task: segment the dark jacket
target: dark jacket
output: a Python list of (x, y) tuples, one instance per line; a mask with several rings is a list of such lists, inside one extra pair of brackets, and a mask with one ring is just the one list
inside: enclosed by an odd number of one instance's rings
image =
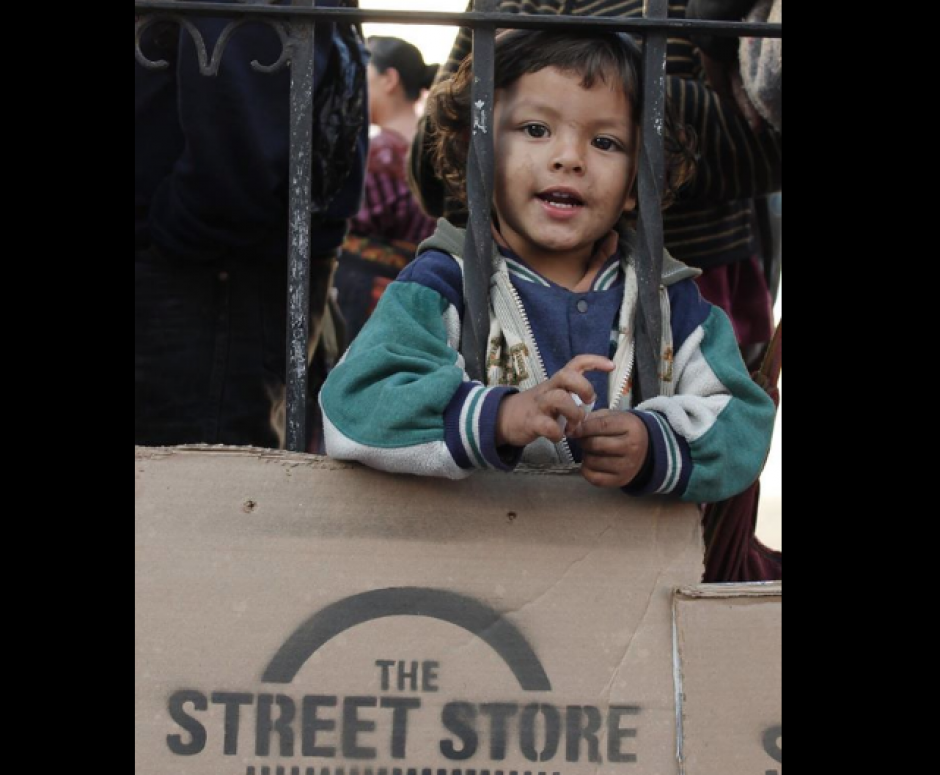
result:
[[(140, 47), (149, 60), (167, 60), (169, 68), (151, 71), (135, 61), (135, 245), (139, 249), (152, 244), (164, 253), (185, 259), (206, 260), (229, 254), (284, 261), (288, 247), (290, 72), (287, 67), (272, 75), (252, 70), (253, 60), (267, 66), (280, 60), (283, 44), (274, 29), (264, 23), (252, 23), (237, 29), (225, 48), (217, 77), (201, 75), (196, 45), (189, 32), (161, 23), (148, 28)], [(339, 247), (346, 233), (346, 220), (356, 214), (362, 191), (368, 140), (365, 91), (359, 115), (343, 117), (360, 127), (350, 170), (311, 236), (311, 254), (321, 253)], [(322, 88), (327, 62), (352, 38), (339, 36), (334, 24), (320, 23), (315, 27), (316, 91)], [(189, 22), (201, 32), (210, 55), (230, 19), (189, 17)], [(322, 6), (342, 6), (342, 0), (324, 0)], [(343, 72), (349, 79), (355, 74), (349, 68)]]

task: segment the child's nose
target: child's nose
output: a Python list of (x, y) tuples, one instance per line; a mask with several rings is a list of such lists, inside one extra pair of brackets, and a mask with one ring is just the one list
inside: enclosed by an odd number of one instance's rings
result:
[(577, 143), (571, 142), (560, 142), (556, 147), (553, 155), (552, 166), (555, 171), (560, 171), (567, 170), (573, 172), (580, 173), (584, 171), (584, 160), (583, 155)]

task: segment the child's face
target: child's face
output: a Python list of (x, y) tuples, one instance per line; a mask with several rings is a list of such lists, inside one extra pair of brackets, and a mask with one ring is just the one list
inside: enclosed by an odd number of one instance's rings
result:
[(637, 166), (638, 131), (624, 89), (597, 81), (591, 89), (581, 87), (581, 77), (552, 68), (524, 75), (509, 87), (497, 91), (495, 111), (495, 205), (502, 235), (514, 251), (531, 264), (589, 260), (595, 243), (609, 232), (622, 213), (636, 206), (632, 192)]

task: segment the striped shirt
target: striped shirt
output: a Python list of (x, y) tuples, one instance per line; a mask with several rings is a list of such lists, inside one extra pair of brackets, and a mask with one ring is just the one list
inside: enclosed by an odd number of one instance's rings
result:
[(389, 130), (383, 130), (371, 140), (363, 201), (360, 210), (351, 222), (351, 234), (387, 241), (397, 240), (411, 243), (415, 246), (433, 233), (437, 222), (424, 214), (408, 186), (406, 176), (407, 155), (411, 145), (401, 135)]

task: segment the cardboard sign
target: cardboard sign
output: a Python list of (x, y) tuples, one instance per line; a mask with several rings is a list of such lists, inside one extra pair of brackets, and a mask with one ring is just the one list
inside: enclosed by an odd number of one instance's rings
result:
[(677, 667), (682, 725), (680, 749), (684, 763), (684, 775), (727, 775), (731, 773), (758, 775), (782, 775), (782, 582), (764, 584), (699, 585), (677, 591), (675, 605)]
[(674, 588), (698, 583), (704, 569), (698, 509), (657, 499), (641, 500), (593, 487), (576, 474), (478, 474), (463, 482), (391, 475), (307, 455), (225, 448), (135, 449), (135, 775), (598, 775), (602, 773), (677, 773), (677, 727), (672, 641)]

